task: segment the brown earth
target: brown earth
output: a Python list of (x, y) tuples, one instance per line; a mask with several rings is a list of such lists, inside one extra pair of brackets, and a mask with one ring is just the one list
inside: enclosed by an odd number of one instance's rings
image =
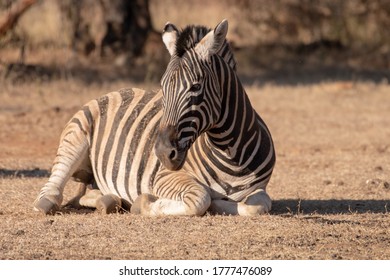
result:
[[(277, 154), (277, 163), (268, 191), (274, 201), (273, 208), (270, 214), (252, 218), (227, 216), (181, 217), (148, 218), (129, 214), (115, 214), (103, 216), (90, 210), (66, 211), (54, 216), (44, 216), (32, 211), (32, 203), (46, 180), (55, 154), (61, 130), (70, 117), (86, 102), (109, 91), (125, 87), (157, 88), (157, 85), (142, 85), (122, 80), (100, 83), (87, 83), (68, 77), (47, 82), (33, 82), (17, 84), (1, 80), (0, 95), (0, 259), (390, 259), (390, 86), (387, 81), (321, 80), (311, 82), (305, 77), (302, 83), (265, 82), (260, 85), (250, 80), (246, 81), (246, 88), (255, 108), (267, 122), (274, 138)], [(71, 182), (65, 191), (65, 201), (75, 193), (76, 184)]]

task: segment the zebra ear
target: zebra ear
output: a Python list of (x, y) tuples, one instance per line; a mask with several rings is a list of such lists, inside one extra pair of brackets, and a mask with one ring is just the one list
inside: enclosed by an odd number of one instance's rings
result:
[(162, 38), (165, 45), (167, 49), (171, 56), (176, 52), (176, 43), (179, 31), (178, 31), (177, 27), (169, 22), (167, 22), (163, 30)]
[(199, 42), (195, 48), (196, 52), (204, 59), (208, 58), (212, 55), (218, 52), (223, 45), (224, 44), (228, 29), (228, 21), (225, 19), (219, 23), (215, 28), (215, 29), (211, 31)]

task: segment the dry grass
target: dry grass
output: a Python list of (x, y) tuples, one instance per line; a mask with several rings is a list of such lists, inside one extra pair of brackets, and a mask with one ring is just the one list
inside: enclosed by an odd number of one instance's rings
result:
[[(390, 218), (389, 214), (390, 200), (390, 126), (388, 94), (390, 87), (387, 83), (359, 82), (324, 82), (302, 85), (275, 84), (245, 85), (254, 105), (269, 125), (274, 137), (277, 153), (277, 165), (268, 190), (275, 202), (271, 214), (253, 218), (212, 216), (192, 218), (182, 217), (149, 218), (127, 214), (102, 216), (88, 210), (65, 212), (61, 215), (44, 217), (32, 211), (32, 202), (45, 181), (57, 148), (59, 135), (65, 123), (83, 103), (106, 92), (135, 84), (124, 81), (88, 85), (73, 79), (15, 85), (3, 82), (0, 93), (0, 259), (390, 259)], [(74, 193), (75, 183), (70, 183), (65, 194), (68, 199)], [(146, 85), (151, 89), (157, 85)]]

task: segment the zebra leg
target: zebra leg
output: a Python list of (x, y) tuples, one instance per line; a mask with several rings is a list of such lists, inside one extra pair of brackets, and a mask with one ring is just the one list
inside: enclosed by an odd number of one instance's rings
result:
[(45, 214), (54, 214), (59, 208), (63, 199), (63, 191), (66, 183), (74, 173), (79, 170), (88, 169), (82, 165), (88, 162), (88, 148), (89, 147), (87, 138), (84, 132), (80, 129), (78, 125), (74, 123), (69, 123), (63, 133), (54, 163), (50, 177), (48, 181), (41, 190), (37, 198), (34, 203), (34, 209), (42, 212)]
[(175, 215), (179, 215), (200, 216), (204, 214), (209, 207), (211, 202), (211, 198), (205, 187), (204, 187), (198, 183), (185, 172), (169, 172), (167, 171), (157, 177), (155, 183), (153, 190), (154, 195), (148, 194), (141, 194), (135, 201), (131, 207), (131, 213), (140, 214), (150, 216)]
[(249, 195), (243, 200), (239, 202), (230, 201), (217, 199), (212, 201), (209, 210), (212, 214), (230, 215), (253, 216), (266, 213), (270, 211), (272, 202), (269, 196), (263, 189), (259, 189)]
[(68, 201), (63, 207), (66, 208), (73, 208), (78, 209), (85, 205), (80, 204), (80, 200), (86, 195), (87, 189), (87, 184), (83, 183), (80, 183), (78, 192), (76, 196)]
[(138, 214), (147, 215), (147, 212), (150, 212), (150, 205), (158, 200), (158, 197), (155, 196), (151, 194), (143, 194), (139, 195), (132, 205), (130, 209), (132, 214)]
[(81, 196), (79, 200), (79, 205), (85, 207), (93, 208), (97, 208), (97, 201), (103, 197), (103, 195), (100, 190), (96, 189), (87, 189), (85, 195)]
[(103, 195), (99, 189), (88, 188), (86, 184), (81, 183), (78, 194), (72, 199), (63, 206), (65, 207), (69, 207), (77, 209), (81, 207), (96, 208), (100, 213), (105, 214), (114, 213), (119, 211), (122, 207), (122, 200), (117, 196), (113, 194)]
[(122, 202), (121, 198), (116, 195), (112, 194), (108, 194), (106, 195), (102, 195), (96, 202), (96, 208), (100, 213), (105, 214), (115, 213), (119, 211), (122, 207)]

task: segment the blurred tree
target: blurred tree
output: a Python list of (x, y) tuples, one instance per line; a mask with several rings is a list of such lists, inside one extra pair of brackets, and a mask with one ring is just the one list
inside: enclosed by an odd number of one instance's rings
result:
[(35, 1), (37, 0), (21, 0), (16, 3), (9, 11), (4, 18), (0, 19), (0, 36), (5, 34), (8, 30), (12, 29), (15, 25), (20, 16), (30, 7), (37, 2)]
[[(229, 17), (229, 38), (237, 48), (262, 48), (272, 50), (281, 50), (293, 55), (312, 54), (322, 58), (334, 54), (340, 62), (339, 56), (348, 63), (365, 65), (369, 64), (389, 68), (390, 62), (390, 29), (385, 27), (390, 25), (390, 0), (353, 0), (349, 1), (327, 0), (195, 0), (182, 1), (170, 0), (161, 1), (155, 0), (0, 0), (0, 34), (1, 23), (6, 22), (7, 36), (0, 36), (0, 47), (7, 46), (13, 49), (20, 47), (22, 55), (25, 47), (28, 51), (44, 47), (67, 48), (92, 57), (108, 57), (107, 62), (122, 66), (127, 64), (132, 67), (136, 65), (156, 69), (167, 63), (160, 33), (153, 30), (152, 19), (155, 26), (162, 26), (168, 19), (176, 23), (181, 22), (180, 26), (189, 23), (215, 22), (214, 18)], [(16, 23), (12, 20), (4, 21), (12, 11), (17, 11), (18, 3), (25, 3), (36, 1), (32, 8), (27, 10)], [(210, 13), (198, 13), (194, 11), (204, 11), (205, 4)]]
[(94, 53), (98, 56), (108, 56), (111, 54), (117, 54), (125, 52), (133, 56), (139, 56), (149, 35), (153, 30), (149, 9), (149, 0), (144, 0), (71, 0), (61, 4), (67, 6), (68, 14), (73, 22), (74, 28), (74, 47), (86, 54)]

